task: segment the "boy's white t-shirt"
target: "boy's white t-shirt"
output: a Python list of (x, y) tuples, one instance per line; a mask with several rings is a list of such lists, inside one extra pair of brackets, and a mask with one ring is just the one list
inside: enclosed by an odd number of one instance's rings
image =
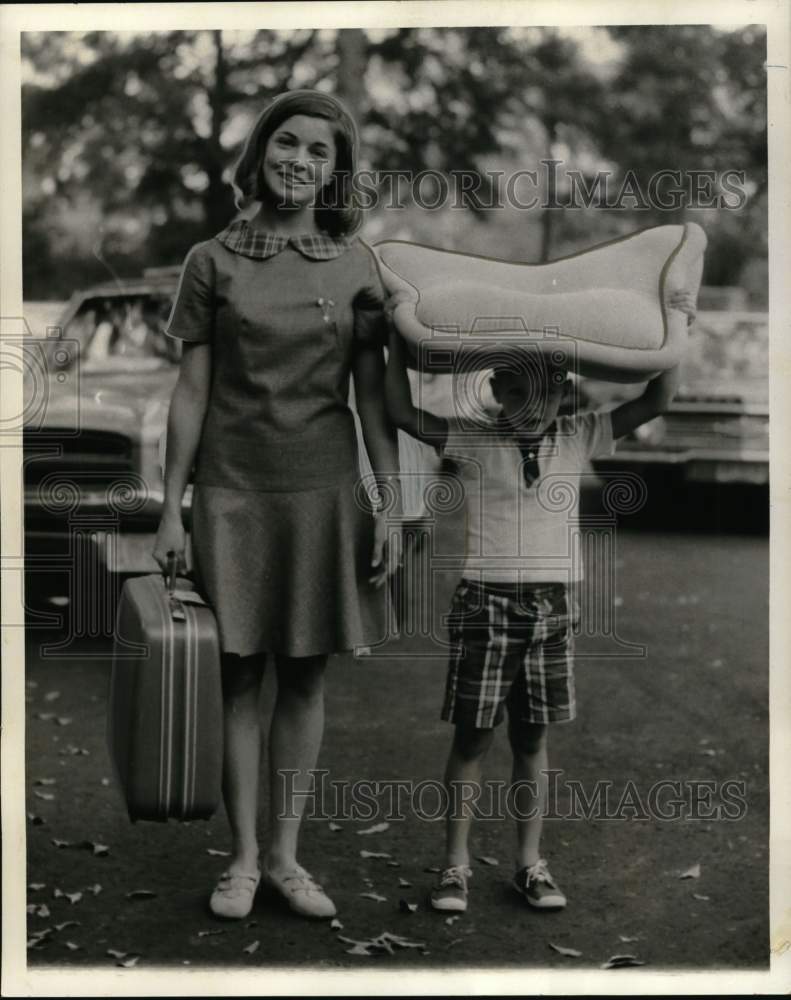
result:
[(582, 474), (589, 473), (589, 459), (613, 454), (614, 446), (610, 413), (589, 412), (555, 419), (555, 435), (545, 437), (537, 451), (539, 475), (529, 488), (524, 481), (523, 456), (516, 439), (497, 423), (473, 425), (454, 420), (449, 421), (448, 434), (442, 454), (458, 464), (458, 475), (464, 490), (466, 527), (463, 576), (486, 582), (569, 583), (583, 579), (583, 570), (579, 532), (579, 495)]

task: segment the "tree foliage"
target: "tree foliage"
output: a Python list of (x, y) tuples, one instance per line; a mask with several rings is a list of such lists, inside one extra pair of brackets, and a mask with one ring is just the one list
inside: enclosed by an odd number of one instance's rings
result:
[[(80, 283), (180, 260), (190, 245), (223, 227), (235, 211), (228, 176), (250, 122), (273, 94), (297, 87), (318, 87), (342, 95), (360, 123), (367, 165), (376, 170), (475, 171), (486, 180), (493, 157), (530, 166), (537, 158), (563, 155), (589, 176), (603, 163), (644, 178), (657, 169), (746, 169), (754, 181), (756, 203), (765, 188), (765, 39), (754, 26), (727, 32), (703, 26), (608, 29), (615, 54), (606, 60), (572, 33), (549, 28), (408, 28), (387, 30), (199, 31), (123, 34), (109, 32), (25, 34), (23, 47), (24, 253), (25, 294), (29, 297), (63, 296)], [(568, 211), (543, 211), (539, 256), (545, 257), (575, 228)], [(762, 240), (761, 211), (750, 214), (750, 239)], [(493, 215), (480, 212), (481, 226)]]

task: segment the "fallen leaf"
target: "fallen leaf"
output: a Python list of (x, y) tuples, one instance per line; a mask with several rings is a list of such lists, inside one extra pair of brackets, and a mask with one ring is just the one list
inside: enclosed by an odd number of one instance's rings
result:
[(581, 951), (568, 947), (557, 945), (549, 941), (549, 947), (561, 955), (574, 958), (581, 957), (583, 953)]
[(53, 891), (53, 898), (67, 898), (71, 904), (78, 902), (82, 897), (82, 892), (66, 893), (56, 886)]
[(76, 846), (73, 842), (63, 840), (56, 838), (52, 838), (51, 841), (52, 845), (59, 849), (67, 849)]
[(38, 778), (33, 781), (33, 785), (40, 786), (51, 786), (56, 784), (57, 780), (54, 778)]
[(388, 860), (386, 863), (387, 866), (393, 868), (398, 868), (401, 866), (400, 862), (399, 862), (395, 860)]
[(476, 859), (484, 864), (491, 866), (499, 866), (499, 861), (495, 858), (488, 856), (476, 856)]
[(332, 919), (329, 925), (331, 929), (336, 930), (343, 930), (343, 924), (337, 917)]
[(368, 892), (357, 894), (362, 898), (367, 898), (378, 902), (382, 902), (387, 901), (387, 897), (381, 895), (374, 892)]
[(87, 887), (84, 891), (94, 893), (92, 894), (97, 895), (102, 892), (102, 885), (97, 883)]
[(30, 680), (26, 681), (26, 686), (31, 689), (34, 689), (38, 687), (38, 682), (34, 680)]
[(35, 909), (35, 916), (42, 918), (48, 918), (51, 914), (49, 909), (46, 904), (39, 904)]
[(346, 953), (350, 955), (362, 956), (367, 957), (371, 957), (372, 953), (364, 943), (358, 942), (350, 949), (347, 949)]
[(600, 966), (601, 969), (613, 969), (627, 967), (644, 966), (646, 963), (638, 959), (634, 955), (626, 954), (612, 955), (605, 963)]
[(46, 884), (42, 883), (28, 883), (28, 889), (34, 892), (39, 891), (46, 888)]
[(47, 792), (35, 791), (34, 796), (41, 800), (48, 801), (53, 801), (55, 798), (55, 794)]
[(80, 921), (69, 920), (55, 925), (55, 930), (60, 932), (66, 928), (72, 926), (80, 926)]
[(388, 859), (392, 856), (390, 854), (382, 852), (374, 852), (363, 850), (359, 852), (361, 858), (370, 859)]
[(260, 946), (260, 941), (256, 940), (249, 945), (242, 949), (246, 954), (252, 954), (256, 952)]
[(232, 852), (220, 850), (212, 848), (207, 848), (206, 853), (211, 856), (220, 857), (230, 857)]
[(706, 748), (700, 751), (701, 754), (706, 756), (713, 757), (717, 755), (717, 750), (710, 748)]
[(710, 896), (696, 893), (692, 893), (694, 899), (701, 901), (710, 901)]
[(86, 749), (78, 747), (72, 744), (68, 744), (66, 747), (58, 751), (59, 755), (64, 756), (89, 755), (89, 751)]
[(418, 903), (411, 903), (403, 898), (399, 900), (399, 908), (401, 912), (410, 913), (416, 912), (418, 908)]
[(46, 825), (46, 820), (40, 816), (32, 812), (28, 812), (27, 817), (31, 824), (35, 826)]
[(42, 932), (40, 932), (33, 935), (27, 940), (27, 949), (36, 949), (42, 944), (46, 943), (46, 939), (51, 932), (46, 929)]
[(56, 717), (56, 713), (52, 712), (45, 712), (43, 713), (37, 713), (35, 717), (36, 718), (42, 721), (50, 721)]
[(695, 864), (678, 876), (680, 880), (681, 879), (685, 879), (692, 878), (696, 879), (700, 877), (701, 873), (701, 868), (700, 864)]
[(44, 696), (44, 701), (49, 702), (53, 702), (59, 698), (60, 698), (60, 692), (56, 690), (47, 692)]
[(110, 850), (108, 846), (103, 844), (87, 840), (80, 843), (79, 846), (84, 849), (89, 850), (96, 856), (107, 856)]
[(347, 953), (362, 956), (371, 956), (371, 949), (378, 951), (384, 951), (391, 955), (394, 954), (394, 947), (407, 948), (425, 948), (425, 943), (413, 942), (408, 939), (385, 931), (375, 938), (359, 941), (338, 934), (338, 940), (353, 946)]
[(330, 831), (335, 832), (342, 830), (342, 826), (334, 822), (330, 821), (328, 824)]
[(34, 903), (26, 904), (26, 911), (28, 915), (32, 915), (36, 910), (39, 904)]
[(408, 881), (403, 878), (404, 877), (399, 877), (399, 881), (398, 883), (399, 887), (404, 888), (411, 888), (412, 884)]
[(250, 929), (258, 926), (258, 921), (256, 920), (249, 920), (245, 925), (246, 929)]
[(127, 968), (132, 968), (136, 966), (140, 959), (141, 955), (130, 955), (130, 956), (120, 960), (116, 963), (118, 967)]
[(145, 889), (137, 889), (126, 894), (126, 898), (130, 900), (147, 900), (156, 898), (157, 894), (155, 892)]
[(408, 939), (384, 930), (377, 938), (371, 940), (375, 943), (382, 942), (387, 942), (402, 948), (426, 948), (425, 942), (414, 942)]
[(64, 942), (66, 948), (72, 951), (80, 950), (80, 946), (76, 943), (69, 941)]
[(126, 957), (128, 953), (113, 949), (107, 949), (106, 954), (110, 957), (118, 959), (122, 959)]
[(56, 719), (57, 724), (60, 726), (65, 726), (70, 725), (73, 721), (73, 717), (58, 716)]
[(437, 866), (431, 866), (424, 868), (424, 873), (438, 873), (442, 870)]
[(639, 938), (635, 936), (619, 935), (619, 940), (623, 943), (633, 943), (638, 942)]
[(221, 935), (225, 933), (225, 929), (219, 929), (203, 930), (198, 932), (198, 937), (201, 938), (211, 936)]
[(366, 829), (357, 831), (357, 835), (370, 835), (384, 832), (389, 829), (390, 825), (387, 821), (382, 823), (376, 824)]
[(457, 915), (446, 917), (445, 922), (448, 926), (452, 926), (460, 917)]
[[(109, 778), (103, 777), (101, 781), (102, 786), (107, 787), (109, 787), (111, 783)], [(186, 825), (188, 824), (183, 824)]]

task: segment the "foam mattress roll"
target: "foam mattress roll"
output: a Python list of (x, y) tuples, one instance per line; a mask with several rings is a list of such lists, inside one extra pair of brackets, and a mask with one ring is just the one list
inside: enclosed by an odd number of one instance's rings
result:
[(400, 295), (392, 320), (410, 347), (418, 370), (447, 373), (486, 369), (526, 352), (549, 353), (580, 374), (623, 382), (640, 382), (680, 363), (686, 340), (686, 314), (666, 307), (667, 296), (678, 289), (698, 296), (706, 238), (698, 224), (652, 227), (546, 264), (518, 263), (435, 248), (405, 241), (383, 241), (376, 245), (382, 278), (388, 293)]

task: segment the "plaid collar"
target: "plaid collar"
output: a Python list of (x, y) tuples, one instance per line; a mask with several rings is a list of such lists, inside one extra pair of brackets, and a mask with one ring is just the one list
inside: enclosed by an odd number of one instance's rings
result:
[(290, 237), (256, 230), (244, 219), (231, 224), (217, 235), (216, 239), (230, 250), (241, 255), (256, 259), (266, 259), (278, 254), (290, 244), (304, 256), (314, 260), (327, 260), (339, 257), (351, 246), (352, 241), (344, 237), (336, 239), (323, 234), (303, 234)]

